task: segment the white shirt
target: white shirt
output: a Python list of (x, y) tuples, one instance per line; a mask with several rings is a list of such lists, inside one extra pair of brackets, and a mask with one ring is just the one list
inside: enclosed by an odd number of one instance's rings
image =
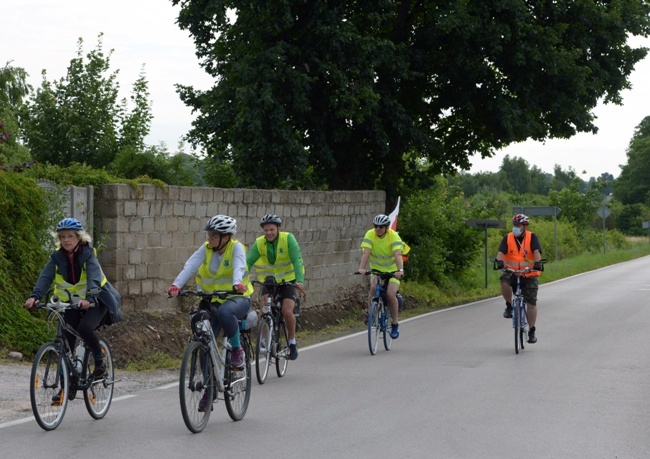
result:
[[(206, 256), (206, 246), (204, 243), (194, 252), (186, 262), (183, 269), (175, 279), (172, 285), (182, 288), (188, 282), (191, 277), (195, 276), (199, 268), (205, 260)], [(247, 267), (245, 253), (243, 246), (240, 242), (236, 242), (233, 248), (233, 285), (242, 283)], [(209, 272), (215, 275), (221, 263), (223, 256), (214, 251), (210, 261)]]

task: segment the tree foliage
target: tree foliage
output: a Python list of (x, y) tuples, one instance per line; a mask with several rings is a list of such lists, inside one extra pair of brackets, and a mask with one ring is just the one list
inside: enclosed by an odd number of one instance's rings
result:
[(628, 147), (627, 153), (628, 163), (622, 166), (621, 174), (614, 185), (614, 196), (624, 204), (629, 204), (644, 203), (650, 206), (650, 182), (647, 177), (650, 177), (650, 116), (644, 118), (637, 127)]
[(96, 48), (83, 56), (83, 39), (78, 40), (77, 57), (71, 60), (65, 77), (57, 81), (49, 82), (45, 70), (41, 87), (37, 89), (35, 97), (29, 103), (26, 110), (25, 137), (33, 157), (39, 161), (64, 166), (77, 162), (86, 163), (97, 168), (109, 165), (120, 150), (140, 151), (144, 145), (144, 138), (148, 133), (152, 116), (148, 95), (147, 82), (142, 72), (134, 85), (131, 98), (134, 108), (129, 113), (126, 101), (118, 101), (119, 94), (118, 71), (110, 72), (110, 59), (112, 51), (106, 54), (103, 49), (101, 33)]
[(32, 89), (26, 81), (28, 75), (23, 68), (11, 66), (11, 62), (7, 62), (4, 67), (0, 67), (0, 165), (10, 166), (26, 162), (31, 158), (28, 150), (19, 141), (21, 134), (19, 113), (25, 99), (30, 93)]
[(204, 91), (187, 86), (177, 87), (183, 101), (199, 113), (188, 138), (219, 159), (230, 160), (243, 185), (266, 187), (307, 188), (325, 185), (332, 189), (386, 188), (391, 193), (413, 164), (405, 159), (411, 154), (428, 159), (433, 166), (431, 173), (469, 167), (471, 155), (491, 156), (495, 149), (526, 139), (567, 138), (579, 132), (596, 132), (592, 110), (599, 101), (621, 103), (621, 91), (629, 87), (628, 76), (648, 50), (627, 45), (628, 34), (646, 36), (650, 30), (650, 5), (642, 0), (607, 2), (560, 0), (554, 2), (434, 0), (325, 1), (289, 0), (268, 3), (218, 0), (170, 0), (181, 8), (177, 24), (192, 35), (204, 69), (215, 79), (215, 86)]

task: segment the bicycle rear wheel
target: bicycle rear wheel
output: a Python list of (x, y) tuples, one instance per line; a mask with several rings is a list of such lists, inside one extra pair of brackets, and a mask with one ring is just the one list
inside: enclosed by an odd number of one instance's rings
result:
[[(100, 344), (106, 363), (107, 376), (101, 380), (95, 381), (88, 388), (83, 391), (85, 404), (90, 415), (95, 419), (102, 419), (109, 410), (112, 401), (114, 382), (114, 370), (112, 356), (107, 342), (100, 338)], [(87, 377), (92, 379), (93, 369), (89, 366), (90, 353), (86, 351), (84, 361), (84, 366), (87, 370)]]
[(257, 380), (260, 385), (265, 383), (269, 369), (271, 357), (271, 349), (274, 344), (273, 339), (273, 327), (271, 318), (269, 314), (264, 314), (261, 318), (258, 327), (257, 341), (255, 348), (255, 363)]
[(380, 300), (374, 299), (371, 302), (368, 314), (368, 340), (369, 350), (371, 355), (375, 355), (377, 350), (380, 328), (381, 330), (380, 321), (380, 315), (381, 311), (380, 304)]
[(275, 360), (276, 366), (276, 372), (278, 377), (284, 376), (286, 372), (288, 364), (289, 350), (289, 343), (288, 332), (286, 328), (285, 324), (283, 320), (281, 320), (278, 326), (278, 334), (277, 338), (278, 342), (276, 343), (277, 349)]
[[(213, 369), (210, 359), (208, 346), (199, 341), (191, 341), (185, 352), (181, 366), (179, 385), (180, 406), (183, 419), (188, 429), (194, 433), (201, 432), (207, 424), (212, 410), (212, 405), (214, 396)], [(202, 398), (205, 402), (201, 403)]]
[[(30, 398), (33, 414), (40, 427), (47, 431), (53, 430), (61, 423), (68, 405), (69, 372), (64, 358), (60, 353), (60, 348), (53, 342), (44, 344), (38, 351), (33, 363), (30, 379)], [(52, 399), (58, 395), (58, 400)]]
[(391, 317), (388, 305), (383, 303), (382, 299), (381, 308), (381, 317), (383, 337), (384, 346), (386, 351), (390, 350), (392, 345), (391, 328)]
[(227, 410), (229, 415), (233, 421), (238, 421), (242, 419), (246, 413), (249, 402), (251, 389), (251, 355), (250, 345), (247, 338), (242, 337), (241, 340), (242, 347), (245, 353), (245, 365), (243, 370), (236, 370), (228, 368), (226, 371), (227, 379), (225, 382), (225, 390), (224, 397)]

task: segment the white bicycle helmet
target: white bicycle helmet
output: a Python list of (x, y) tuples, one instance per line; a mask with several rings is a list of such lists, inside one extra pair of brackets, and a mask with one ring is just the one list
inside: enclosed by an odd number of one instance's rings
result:
[(389, 226), (390, 224), (390, 220), (388, 216), (384, 214), (380, 214), (376, 216), (375, 216), (373, 220), (373, 224), (376, 226)]
[(216, 232), (222, 234), (228, 234), (235, 235), (237, 229), (236, 220), (233, 218), (226, 215), (217, 215), (209, 219), (205, 227), (205, 231)]
[(271, 223), (278, 225), (276, 226), (281, 226), (282, 224), (282, 220), (277, 215), (271, 214), (266, 214), (261, 218), (260, 222), (260, 226), (262, 227), (266, 224)]

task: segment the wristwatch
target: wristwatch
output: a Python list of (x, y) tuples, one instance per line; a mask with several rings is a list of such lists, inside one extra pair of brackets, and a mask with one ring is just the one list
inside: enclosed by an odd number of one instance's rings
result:
[(403, 273), (404, 271), (404, 269), (399, 269), (398, 271)]

